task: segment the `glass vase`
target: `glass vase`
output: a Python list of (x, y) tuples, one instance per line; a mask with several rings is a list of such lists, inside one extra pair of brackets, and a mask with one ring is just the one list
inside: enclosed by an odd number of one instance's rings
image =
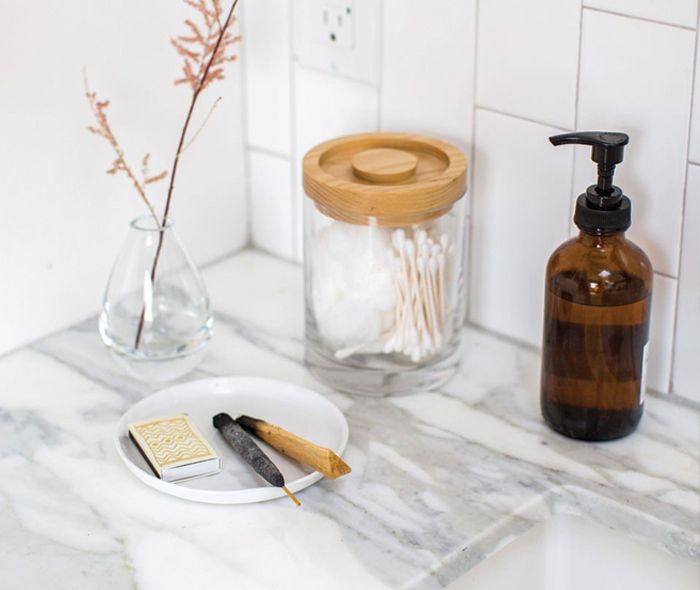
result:
[(203, 358), (212, 333), (213, 321), (209, 297), (200, 274), (185, 250), (170, 221), (161, 229), (153, 216), (135, 218), (131, 223), (126, 240), (112, 270), (106, 289), (99, 325), (101, 338), (118, 362), (133, 376), (143, 381), (160, 382), (176, 379), (190, 372)]

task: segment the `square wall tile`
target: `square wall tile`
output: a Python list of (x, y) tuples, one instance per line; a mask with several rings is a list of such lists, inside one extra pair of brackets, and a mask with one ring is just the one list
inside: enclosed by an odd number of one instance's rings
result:
[(477, 77), (476, 94), (478, 105), (537, 120), (545, 124), (569, 128), (574, 126), (580, 23), (580, 0), (532, 0), (525, 2), (514, 2), (510, 0), (489, 0), (479, 3), (478, 14)]
[(440, 137), (453, 142), (463, 148), (471, 146), (474, 93), (474, 65), (476, 0), (455, 1), (451, 0), (434, 0), (431, 4), (430, 18), (426, 20), (422, 0), (384, 0), (383, 70), (381, 98), (381, 130), (417, 132)]
[(697, 0), (584, 0), (582, 5), (636, 17), (639, 17), (676, 25), (694, 28), (696, 24), (697, 14)]
[(242, 3), (243, 39), (245, 70), (245, 87), (247, 102), (247, 131), (249, 144), (284, 154), (291, 154), (291, 95), (290, 76), (292, 64), (291, 57), (290, 23), (291, 15), (290, 0), (256, 0)]
[(302, 255), (302, 202), (303, 194), (301, 169), (303, 158), (307, 151), (320, 142), (349, 134), (377, 131), (378, 115), (378, 90), (373, 86), (323, 73), (296, 65), (295, 70), (295, 99), (296, 134), (294, 168), (293, 173), (296, 179), (297, 194), (294, 204), (295, 259), (300, 260)]
[(296, 139), (295, 152), (301, 157), (317, 143), (347, 134), (376, 131), (378, 120), (378, 92), (376, 87), (363, 83), (308, 69), (297, 65), (295, 71), (295, 93)]
[(249, 175), (252, 241), (258, 247), (272, 254), (289, 259), (293, 258), (293, 227), (292, 210), (293, 206), (291, 162), (287, 159), (251, 150), (249, 154)]
[(659, 392), (666, 393), (670, 391), (671, 369), (673, 351), (674, 325), (677, 288), (678, 280), (656, 274), (654, 278), (652, 297), (650, 332), (648, 359), (647, 387)]
[[(632, 225), (628, 236), (643, 248), (650, 257), (655, 270), (671, 276), (677, 276), (680, 247), (682, 204), (686, 167), (686, 153), (695, 38), (694, 32), (678, 28), (584, 9), (581, 58), (578, 129), (602, 129), (628, 132), (631, 140), (625, 151), (625, 159), (616, 172), (615, 181), (633, 201)], [(590, 159), (590, 148), (577, 147), (574, 188), (576, 196), (595, 181), (595, 168)]]
[(476, 146), (472, 208), (471, 272), (469, 290), (469, 319), (474, 323), (537, 346), (541, 345), (545, 271), (547, 260), (555, 248), (568, 238), (569, 200), (572, 170), (572, 147), (553, 148), (546, 139), (558, 129), (486, 111), (477, 108), (475, 136)]
[(672, 380), (672, 392), (700, 403), (700, 307), (700, 166), (688, 165), (688, 182), (685, 203), (677, 312), (674, 362)]

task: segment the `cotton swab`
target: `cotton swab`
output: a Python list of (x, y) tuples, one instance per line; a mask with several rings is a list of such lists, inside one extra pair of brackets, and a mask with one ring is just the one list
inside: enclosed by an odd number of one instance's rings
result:
[(446, 256), (453, 249), (445, 232), (436, 241), (423, 229), (415, 229), (412, 237), (407, 237), (405, 230), (398, 229), (393, 232), (391, 239), (395, 264), (396, 302), (394, 327), (384, 338), (383, 349), (385, 353), (400, 352), (416, 363), (442, 347), (445, 313), (445, 276)]

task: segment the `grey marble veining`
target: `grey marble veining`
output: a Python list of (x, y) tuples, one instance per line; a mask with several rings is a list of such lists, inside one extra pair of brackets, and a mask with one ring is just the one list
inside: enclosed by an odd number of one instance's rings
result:
[(351, 439), (346, 456), (354, 472), (335, 482), (322, 481), (301, 493), (302, 510), (284, 501), (244, 506), (208, 506), (164, 496), (135, 480), (118, 460), (112, 440), (117, 419), (130, 405), (155, 389), (124, 376), (100, 342), (93, 319), (0, 358), (0, 568), (3, 588), (236, 588), (240, 589), (351, 588), (440, 588), (539, 521), (561, 512), (577, 513), (677, 554), (698, 558), (700, 550), (700, 414), (660, 396), (650, 396), (639, 431), (626, 439), (600, 445), (570, 441), (548, 430), (540, 420), (538, 404), (539, 359), (537, 353), (472, 329), (465, 329), (462, 369), (441, 391), (383, 400), (347, 397), (316, 383), (303, 366), (303, 304), (301, 268), (249, 250), (207, 269), (205, 276), (216, 310), (216, 334), (206, 360), (187, 380), (216, 375), (257, 375), (286, 380), (322, 391), (348, 415)]

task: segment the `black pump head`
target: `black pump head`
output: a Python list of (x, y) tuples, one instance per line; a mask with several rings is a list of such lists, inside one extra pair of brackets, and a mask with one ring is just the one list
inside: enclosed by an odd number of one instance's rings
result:
[(591, 160), (598, 164), (598, 184), (587, 187), (586, 193), (578, 197), (574, 221), (581, 229), (598, 233), (627, 230), (631, 223), (631, 203), (618, 187), (612, 185), (616, 165), (623, 161), (625, 145), (629, 144), (629, 135), (620, 132), (591, 131), (560, 134), (549, 138), (552, 145), (577, 144), (592, 146)]

